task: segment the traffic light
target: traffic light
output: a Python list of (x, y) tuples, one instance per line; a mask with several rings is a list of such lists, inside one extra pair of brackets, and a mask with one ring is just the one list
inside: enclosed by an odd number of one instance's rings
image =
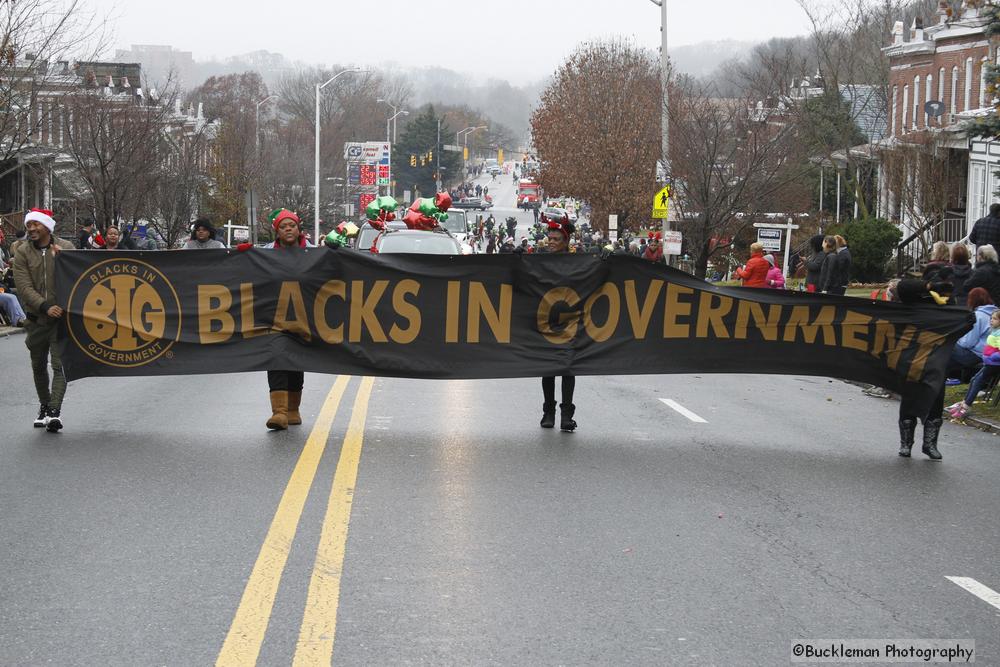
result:
[(416, 167), (416, 155), (411, 155), (410, 158), (410, 163), (411, 167)]
[(428, 151), (428, 161), (433, 161), (433, 151), (431, 150), (432, 151)]

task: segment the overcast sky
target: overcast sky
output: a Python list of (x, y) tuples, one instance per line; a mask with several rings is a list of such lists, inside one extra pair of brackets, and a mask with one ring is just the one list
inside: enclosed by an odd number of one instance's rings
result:
[[(171, 0), (165, 4), (136, 0), (88, 0), (98, 13), (114, 15), (115, 47), (126, 48), (133, 44), (167, 44), (193, 53), (196, 60), (220, 58), (260, 49), (281, 53), (290, 59), (310, 64), (403, 62), (416, 66), (437, 65), (486, 77), (496, 76), (521, 84), (548, 76), (580, 41), (613, 35), (630, 37), (643, 46), (659, 46), (659, 8), (647, 0), (334, 0), (323, 2), (315, 0)], [(807, 19), (795, 0), (667, 0), (669, 9), (669, 42), (672, 47), (725, 38), (753, 41), (808, 33)]]

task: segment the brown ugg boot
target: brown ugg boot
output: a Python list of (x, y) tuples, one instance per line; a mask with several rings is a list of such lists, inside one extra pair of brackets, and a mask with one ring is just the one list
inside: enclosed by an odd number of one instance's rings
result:
[(289, 392), (285, 391), (271, 391), (270, 396), (271, 407), (273, 413), (266, 423), (268, 428), (274, 430), (283, 430), (287, 428), (288, 424), (288, 408)]
[(302, 425), (302, 419), (299, 410), (302, 392), (298, 391), (293, 392), (289, 391), (288, 394), (288, 410), (287, 421), (288, 425)]

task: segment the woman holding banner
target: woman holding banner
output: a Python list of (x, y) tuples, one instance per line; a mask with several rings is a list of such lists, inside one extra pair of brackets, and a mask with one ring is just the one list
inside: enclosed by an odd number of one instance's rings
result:
[[(565, 217), (561, 219), (546, 218), (548, 230), (547, 236), (549, 253), (564, 253), (569, 252), (569, 241), (575, 231), (573, 224)], [(575, 406), (572, 401), (575, 388), (575, 376), (562, 376), (561, 389), (562, 403), (559, 404), (560, 410), (560, 430), (564, 432), (571, 432), (575, 430), (578, 424), (573, 419), (575, 412)], [(553, 428), (555, 424), (555, 376), (541, 378), (544, 398), (543, 409), (543, 416), (540, 422), (542, 428)]]

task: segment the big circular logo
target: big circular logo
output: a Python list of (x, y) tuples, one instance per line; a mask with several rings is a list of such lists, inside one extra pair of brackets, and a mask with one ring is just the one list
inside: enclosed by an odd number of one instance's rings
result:
[(93, 265), (76, 281), (70, 294), (68, 328), (73, 341), (91, 358), (103, 364), (123, 368), (138, 367), (152, 362), (166, 354), (180, 336), (181, 314), (180, 302), (176, 292), (163, 273), (148, 263), (130, 259), (109, 259)]

